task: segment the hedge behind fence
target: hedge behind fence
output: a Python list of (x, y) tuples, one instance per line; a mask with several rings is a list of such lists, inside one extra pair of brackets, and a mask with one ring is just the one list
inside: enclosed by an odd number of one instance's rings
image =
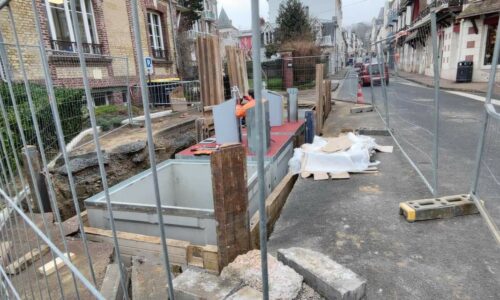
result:
[[(84, 113), (84, 91), (81, 89), (65, 88), (55, 88), (54, 90), (66, 143), (80, 132), (83, 128), (86, 117)], [(58, 152), (56, 129), (45, 86), (37, 84), (30, 84), (32, 98), (38, 123), (40, 129), (41, 137), (49, 159)], [(24, 133), (28, 144), (34, 145), (38, 145), (35, 132), (35, 128), (32, 121), (27, 95), (24, 84), (19, 83), (13, 85), (14, 94), (19, 112)], [(12, 99), (7, 84), (0, 82), (0, 94), (6, 108), (11, 130), (12, 130), (15, 147), (17, 152), (20, 153), (23, 146), (20, 133), (17, 126)], [(0, 114), (0, 121), (1, 137), (6, 143), (11, 161), (13, 158), (2, 114)]]

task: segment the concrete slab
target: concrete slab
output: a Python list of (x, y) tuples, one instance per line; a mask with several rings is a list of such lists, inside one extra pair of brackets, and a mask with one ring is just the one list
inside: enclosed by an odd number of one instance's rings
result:
[[(102, 295), (105, 299), (114, 300), (123, 299), (123, 290), (120, 283), (120, 274), (119, 265), (116, 263), (107, 265), (105, 276), (103, 282), (101, 286), (100, 291)], [(128, 280), (125, 281), (128, 282)]]
[(154, 261), (139, 257), (132, 257), (132, 269), (131, 273), (132, 291), (132, 299), (144, 299), (146, 300), (165, 299), (167, 294), (167, 280), (164, 265), (159, 261)]
[(303, 276), (306, 283), (327, 299), (333, 299), (357, 300), (365, 298), (366, 286), (366, 280), (347, 268), (337, 263), (321, 253), (308, 249), (296, 247), (285, 249), (279, 249), (277, 253), (278, 260), (291, 267), (298, 273)]
[(187, 300), (216, 299), (225, 299), (230, 294), (241, 287), (240, 281), (233, 279), (229, 279), (225, 280), (215, 275), (192, 269), (188, 269), (174, 279), (173, 283), (174, 287), (174, 294), (176, 299)]
[(244, 287), (237, 291), (237, 292), (226, 298), (226, 300), (259, 300), (263, 297), (261, 292), (254, 289), (248, 286), (244, 286)]

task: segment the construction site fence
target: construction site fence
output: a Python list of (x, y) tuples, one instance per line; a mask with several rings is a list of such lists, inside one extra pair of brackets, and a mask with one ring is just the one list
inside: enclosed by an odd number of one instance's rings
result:
[[(372, 51), (364, 60), (364, 65), (368, 66), (369, 84), (361, 80), (360, 83), (369, 86), (364, 88), (364, 98), (372, 103), (383, 121), (388, 132), (393, 138), (396, 144), (432, 194), (436, 197), (443, 196), (455, 190), (449, 188), (450, 178), (440, 177), (443, 167), (458, 174), (469, 173), (472, 182), (470, 186), (465, 181), (464, 186), (469, 186), (470, 199), (474, 201), (496, 241), (500, 243), (500, 232), (497, 225), (500, 219), (500, 167), (497, 156), (500, 146), (500, 115), (496, 103), (492, 103), (492, 94), (496, 84), (496, 69), (494, 63), (490, 72), (481, 131), (477, 133), (480, 138), (474, 167), (465, 162), (451, 159), (455, 153), (443, 153), (442, 146), (449, 142), (450, 138), (441, 132), (444, 121), (456, 116), (457, 112), (448, 103), (445, 108), (441, 103), (443, 95), (441, 84), (441, 68), (445, 61), (440, 55), (440, 45), (445, 44), (444, 36), (437, 34), (436, 13), (430, 11), (430, 24), (420, 29), (416, 39), (409, 44), (396, 39), (383, 40), (372, 45)], [(500, 38), (497, 34), (493, 61), (497, 63), (500, 50)], [(454, 126), (472, 126), (468, 115), (461, 117), (463, 121)], [(460, 181), (462, 177), (458, 176), (451, 180), (455, 183)], [(464, 127), (457, 130), (466, 130), (470, 127)], [(469, 153), (472, 159), (473, 154)]]
[[(325, 78), (331, 76), (333, 71), (330, 67), (332, 63), (329, 55), (323, 55), (321, 56), (306, 56), (272, 59), (261, 62), (261, 66), (263, 81), (267, 89), (275, 91), (284, 91), (288, 88), (294, 87), (300, 90), (315, 89), (316, 69), (316, 64), (324, 64), (324, 74)], [(250, 86), (252, 86), (253, 74), (253, 61), (247, 61), (247, 69)]]
[[(0, 298), (5, 299), (105, 299), (100, 290), (103, 276), (109, 263), (116, 267), (124, 300), (129, 298), (129, 277), (116, 230), (114, 210), (110, 198), (110, 190), (106, 165), (110, 163), (102, 148), (100, 137), (104, 131), (109, 131), (132, 122), (135, 116), (143, 115), (142, 122), (147, 137), (146, 150), (148, 154), (145, 160), (151, 168), (151, 188), (154, 192), (154, 208), (156, 212), (149, 216), (158, 226), (161, 268), (166, 278), (162, 287), (169, 299), (174, 299), (172, 270), (163, 209), (160, 192), (151, 115), (157, 109), (173, 109), (176, 104), (192, 109), (200, 103), (200, 81), (156, 82), (147, 78), (141, 41), (148, 39), (142, 35), (138, 0), (129, 0), (133, 34), (135, 61), (105, 55), (83, 42), (82, 28), (88, 32), (88, 19), (78, 17), (76, 10), (64, 9), (71, 16), (72, 24), (65, 24), (71, 33), (71, 46), (62, 51), (53, 49), (45, 44), (46, 34), (41, 25), (47, 17), (47, 12), (38, 9), (36, 0), (26, 1), (33, 14), (22, 19), (23, 24), (32, 24), (37, 32), (28, 46), (20, 42), (20, 27), (8, 1), (3, 1), (0, 10), (2, 17), (0, 36), (1, 77), (0, 88), (0, 212)], [(97, 181), (102, 188), (110, 243), (91, 242), (85, 228), (85, 207), (80, 198), (84, 192), (76, 183), (76, 164), (81, 161), (70, 154), (81, 143), (93, 143), (94, 151), (91, 160), (98, 170)], [(268, 298), (267, 255), (266, 240), (264, 159), (263, 155), (257, 155), (259, 182), (259, 204), (261, 208), (261, 237), (263, 294)], [(298, 69), (305, 75), (296, 76), (301, 84), (313, 86), (315, 64), (323, 58), (296, 58)], [(69, 229), (59, 210), (61, 206), (74, 212)], [(56, 176), (68, 181), (64, 189), (56, 184)], [(77, 7), (76, 0), (69, 0), (69, 7)], [(254, 26), (257, 31), (259, 21), (254, 18)], [(262, 101), (257, 101), (257, 108), (262, 109)], [(263, 140), (259, 139), (260, 149), (264, 149)], [(259, 76), (255, 76), (257, 84), (261, 85)], [(257, 75), (263, 72), (256, 66)], [(271, 78), (278, 77), (268, 71)], [(74, 142), (80, 136), (82, 141)]]

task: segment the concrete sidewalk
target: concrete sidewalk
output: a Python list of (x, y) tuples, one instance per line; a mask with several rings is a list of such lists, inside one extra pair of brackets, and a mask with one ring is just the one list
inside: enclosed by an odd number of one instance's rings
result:
[[(458, 83), (454, 81), (444, 79), (440, 79), (440, 85), (441, 89), (446, 90), (464, 92), (476, 94), (485, 95), (486, 93), (488, 84), (484, 82)], [(428, 87), (434, 87), (434, 81), (433, 77), (427, 76), (420, 74), (398, 71), (397, 74), (401, 77), (410, 81), (421, 84)], [(500, 98), (500, 83), (496, 82), (494, 90), (494, 98)]]
[[(398, 213), (399, 201), (431, 197), (425, 186), (397, 148), (393, 154), (377, 154), (375, 159), (382, 161), (377, 174), (354, 175), (347, 181), (317, 181), (299, 178), (286, 203), (269, 241), (269, 251), (274, 254), (278, 249), (299, 246), (321, 252), (367, 279), (367, 299), (500, 299), (500, 259), (498, 248), (479, 215), (442, 220), (408, 223)], [(352, 104), (337, 102), (324, 128), (324, 136), (338, 135), (342, 128), (357, 128), (361, 127), (384, 128), (376, 112), (350, 115), (349, 110)], [(382, 145), (394, 145), (391, 137), (376, 136), (377, 142)]]

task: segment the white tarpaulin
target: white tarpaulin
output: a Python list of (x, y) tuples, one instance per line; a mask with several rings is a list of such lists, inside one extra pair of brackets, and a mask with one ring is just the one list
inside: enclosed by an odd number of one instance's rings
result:
[(303, 172), (314, 173), (326, 173), (337, 174), (347, 172), (362, 172), (373, 166), (378, 165), (380, 162), (370, 162), (370, 153), (378, 146), (373, 138), (366, 136), (360, 136), (350, 133), (347, 136), (352, 143), (352, 145), (348, 150), (331, 153), (327, 153), (322, 150), (328, 143), (328, 139), (315, 136), (312, 144), (305, 144), (300, 148), (296, 148), (293, 156), (289, 163), (290, 171), (295, 174)]

